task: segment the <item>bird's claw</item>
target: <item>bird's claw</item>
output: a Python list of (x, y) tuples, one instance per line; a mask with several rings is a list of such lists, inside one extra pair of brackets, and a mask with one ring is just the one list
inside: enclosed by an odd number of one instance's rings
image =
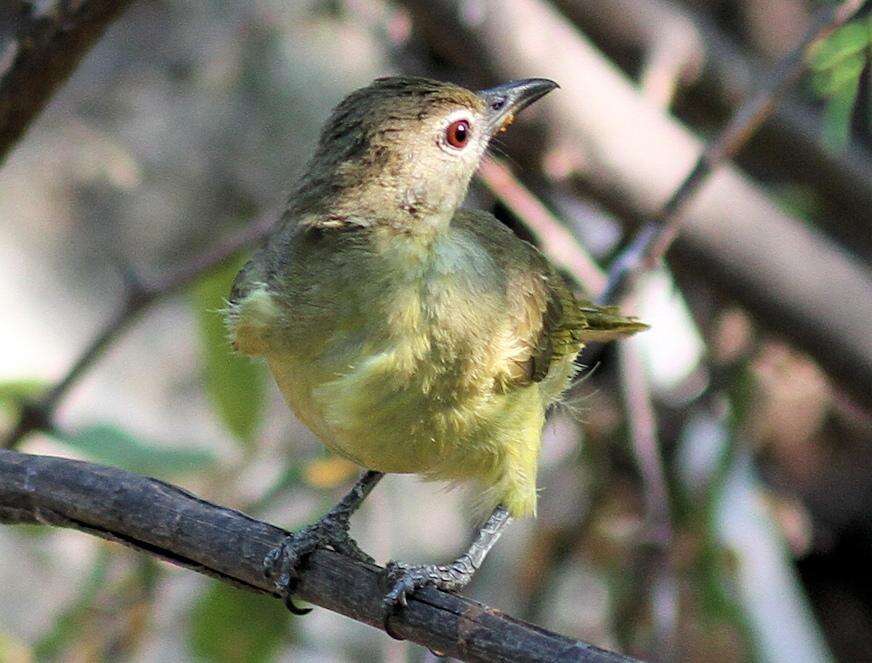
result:
[(403, 639), (396, 634), (390, 626), (390, 620), (400, 608), (405, 608), (408, 604), (408, 596), (420, 588), (427, 586), (450, 592), (457, 592), (467, 585), (471, 579), (474, 571), (460, 561), (450, 565), (424, 565), (414, 566), (392, 561), (386, 565), (385, 575), (391, 587), (382, 601), (384, 614), (383, 628), (392, 637), (399, 640)]
[(347, 517), (330, 513), (319, 521), (288, 536), (282, 543), (267, 554), (263, 562), (264, 575), (273, 580), (276, 591), (283, 599), (288, 610), (294, 614), (300, 615), (307, 614), (311, 609), (300, 608), (293, 603), (292, 597), (299, 581), (299, 571), (307, 556), (319, 547), (330, 547), (342, 554), (359, 561), (373, 563), (372, 558), (362, 551), (357, 544), (348, 534), (349, 525)]

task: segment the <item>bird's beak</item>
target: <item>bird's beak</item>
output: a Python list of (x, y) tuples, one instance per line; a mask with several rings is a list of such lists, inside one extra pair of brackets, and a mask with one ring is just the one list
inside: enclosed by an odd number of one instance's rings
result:
[(495, 87), (479, 91), (478, 95), (486, 104), (486, 112), (490, 133), (494, 134), (506, 128), (513, 120), (516, 114), (552, 90), (560, 86), (550, 79), (534, 78), (507, 82)]

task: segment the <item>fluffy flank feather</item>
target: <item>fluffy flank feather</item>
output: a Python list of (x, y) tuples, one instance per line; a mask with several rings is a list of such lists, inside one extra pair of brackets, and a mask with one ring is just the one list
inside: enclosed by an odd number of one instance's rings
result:
[(225, 311), (225, 320), (232, 345), (238, 351), (249, 356), (263, 356), (270, 349), (270, 341), (279, 320), (279, 310), (264, 284), (257, 284), (239, 301), (229, 303)]

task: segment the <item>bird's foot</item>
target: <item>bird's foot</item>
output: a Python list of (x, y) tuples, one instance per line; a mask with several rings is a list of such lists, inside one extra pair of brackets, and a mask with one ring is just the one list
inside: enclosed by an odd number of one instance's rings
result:
[(317, 522), (301, 529), (287, 537), (280, 545), (269, 552), (263, 562), (265, 576), (274, 580), (276, 590), (283, 598), (288, 609), (295, 614), (307, 614), (312, 609), (301, 609), (293, 603), (292, 597), (299, 579), (299, 571), (307, 556), (317, 548), (328, 547), (355, 560), (367, 563), (374, 563), (373, 559), (362, 550), (349, 534), (349, 514), (343, 511), (337, 512), (332, 511)]
[(427, 586), (451, 592), (458, 592), (470, 582), (476, 570), (469, 555), (463, 555), (449, 565), (409, 565), (393, 561), (387, 564), (385, 572), (390, 588), (383, 600), (385, 632), (397, 639), (402, 639), (393, 633), (389, 625), (390, 619), (399, 608), (408, 606), (407, 597), (418, 589)]
[(468, 584), (505, 527), (511, 520), (508, 510), (501, 505), (496, 507), (489, 518), (479, 530), (468, 550), (449, 565), (410, 566), (392, 561), (386, 567), (385, 574), (391, 588), (383, 599), (384, 629), (388, 634), (397, 639), (402, 639), (390, 628), (390, 620), (398, 608), (407, 606), (407, 596), (422, 587), (429, 586), (451, 592), (457, 592)]

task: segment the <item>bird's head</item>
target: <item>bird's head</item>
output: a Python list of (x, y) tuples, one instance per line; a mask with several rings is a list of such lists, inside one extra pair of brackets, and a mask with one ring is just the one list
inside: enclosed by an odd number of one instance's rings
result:
[(379, 78), (369, 86), (353, 92), (337, 106), (322, 132), (315, 155), (292, 202), (299, 212), (316, 211), (320, 214), (331, 212), (346, 222), (366, 224), (381, 221), (413, 227), (417, 224), (446, 224), (464, 198), (471, 178), (491, 138), (511, 122), (515, 114), (556, 87), (556, 83), (546, 79), (515, 80), (477, 93), (452, 84), (414, 77)]

